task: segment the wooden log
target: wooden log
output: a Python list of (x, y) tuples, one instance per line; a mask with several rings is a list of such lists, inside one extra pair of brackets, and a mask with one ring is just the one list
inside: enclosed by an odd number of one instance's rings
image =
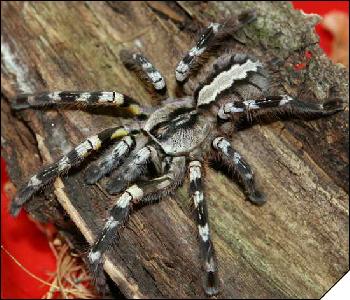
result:
[[(174, 68), (183, 53), (193, 45), (193, 33), (207, 22), (234, 15), (247, 8), (256, 8), (259, 20), (238, 34), (233, 49), (252, 53), (257, 56), (278, 61), (276, 75), (279, 89), (294, 95), (313, 94), (321, 103), (327, 96), (330, 88), (335, 88), (343, 99), (348, 99), (348, 72), (344, 67), (332, 64), (319, 48), (318, 41), (313, 28), (319, 17), (292, 10), (287, 2), (25, 2), (1, 2), (2, 13), (1, 68), (2, 103), (1, 108), (2, 151), (8, 165), (10, 177), (17, 187), (38, 170), (70, 150), (83, 139), (111, 125), (126, 123), (122, 118), (69, 110), (28, 110), (18, 113), (11, 112), (9, 105), (12, 97), (19, 92), (31, 92), (47, 90), (116, 90), (127, 93), (147, 105), (156, 104), (132, 73), (128, 73), (117, 55), (122, 48), (138, 47), (165, 74), (171, 95), (175, 91)], [(222, 284), (222, 291), (218, 298), (320, 298), (348, 269), (348, 224), (348, 109), (334, 116), (312, 121), (288, 121), (250, 128), (232, 137), (235, 148), (240, 151), (255, 171), (258, 183), (268, 200), (264, 206), (256, 207), (248, 202), (238, 186), (220, 172), (208, 168), (206, 174), (209, 214)], [(134, 212), (122, 232), (120, 240), (109, 253), (105, 269), (125, 298), (148, 297), (186, 298), (203, 297), (196, 228), (192, 216), (186, 181), (174, 196)], [(42, 221), (52, 221), (66, 234), (77, 248), (81, 239), (67, 220), (67, 215), (72, 219), (87, 241), (91, 242), (102, 227), (106, 211), (115, 198), (108, 196), (102, 185), (86, 186), (83, 177), (85, 165), (55, 182), (53, 192), (49, 189), (29, 202), (26, 208), (31, 215)], [(305, 50), (313, 54), (311, 58), (305, 58)], [(298, 64), (305, 64), (305, 68), (294, 68)]]

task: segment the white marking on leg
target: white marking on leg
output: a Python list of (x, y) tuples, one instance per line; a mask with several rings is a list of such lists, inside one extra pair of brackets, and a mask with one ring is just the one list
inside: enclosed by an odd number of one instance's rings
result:
[(87, 92), (84, 92), (83, 94), (82, 92), (76, 100), (77, 101), (83, 102), (87, 102), (89, 97), (91, 96), (91, 93)]
[(192, 167), (190, 164), (190, 181), (193, 182), (191, 181), (196, 181), (196, 179), (200, 179), (201, 177), (201, 173), (200, 166), (196, 165), (192, 165)]
[[(185, 80), (187, 77), (190, 70), (190, 66), (192, 62), (192, 60), (190, 64), (185, 63), (182, 59), (176, 68), (176, 80), (181, 82)], [(199, 56), (205, 51), (206, 47), (199, 48), (196, 46), (192, 48), (191, 48), (187, 55), (194, 57)]]
[(117, 206), (121, 208), (124, 208), (129, 205), (129, 204), (132, 199), (132, 195), (131, 197), (129, 193), (124, 192), (120, 197), (117, 202)]
[(119, 223), (119, 221), (116, 221), (113, 216), (110, 216), (105, 224), (104, 228), (107, 229), (112, 229), (118, 225)]
[(142, 198), (143, 196), (143, 192), (141, 188), (139, 188), (136, 184), (132, 186), (125, 191), (128, 191), (132, 196), (133, 200), (138, 200)]
[(112, 155), (111, 156), (111, 157), (116, 156), (120, 157), (122, 155), (127, 152), (128, 148), (128, 144), (125, 143), (127, 142), (120, 142), (113, 151)]
[(150, 72), (147, 73), (147, 74), (152, 82), (155, 88), (157, 89), (161, 89), (165, 87), (165, 82), (161, 75), (158, 71), (154, 70), (156, 71)]
[(147, 147), (142, 148), (139, 152), (138, 152), (136, 157), (134, 161), (135, 164), (139, 164), (143, 163), (149, 158), (151, 154), (151, 150)]
[(101, 258), (101, 253), (100, 251), (96, 251), (94, 252), (90, 252), (88, 256), (91, 263), (93, 263)]
[(239, 153), (237, 152), (235, 152), (234, 155), (233, 160), (235, 164), (238, 164), (240, 161), (241, 157)]
[(61, 172), (66, 169), (70, 168), (71, 165), (68, 157), (66, 156), (64, 156), (58, 163), (58, 171)]
[(133, 144), (133, 139), (129, 136), (127, 136), (123, 138), (123, 142), (124, 140), (128, 146), (131, 147)]
[(193, 161), (192, 160), (189, 164), (190, 169), (192, 167), (198, 166), (196, 167), (201, 167), (201, 162), (197, 160)]
[(90, 141), (92, 145), (94, 150), (98, 150), (101, 146), (101, 142), (102, 143), (98, 136), (99, 135), (94, 135), (96, 136), (92, 136), (88, 138), (88, 141)]
[[(204, 197), (202, 192), (198, 191), (195, 191), (194, 196), (194, 203), (196, 208), (197, 208), (199, 203), (202, 202), (203, 202)], [(199, 217), (201, 216), (200, 214)]]
[(161, 80), (157, 82), (154, 82), (154, 85), (155, 89), (160, 90), (164, 88), (165, 86), (165, 81), (162, 77)]
[(209, 227), (207, 223), (203, 226), (203, 227), (199, 225), (198, 226), (199, 234), (204, 242), (208, 241), (209, 239)]
[(229, 118), (229, 114), (234, 113), (244, 112), (244, 108), (240, 107), (235, 107), (234, 103), (232, 102), (229, 103), (227, 103), (221, 106), (218, 112), (218, 115), (220, 119), (224, 119), (224, 120)]
[(37, 175), (33, 175), (35, 176), (31, 177), (30, 181), (28, 182), (28, 186), (37, 186), (41, 184), (43, 182), (37, 178)]
[(181, 82), (185, 80), (187, 77), (189, 70), (189, 65), (183, 62), (183, 59), (178, 65), (176, 69), (176, 80)]
[(193, 57), (201, 55), (204, 51), (205, 51), (206, 47), (199, 48), (197, 47), (193, 47), (188, 54)]
[(231, 145), (225, 138), (221, 137), (216, 137), (213, 142), (213, 146), (217, 149), (220, 149), (224, 154), (228, 155), (228, 148), (232, 146)]
[(244, 105), (246, 106), (247, 110), (252, 109), (258, 109), (260, 108), (258, 104), (257, 104), (255, 100), (245, 100), (247, 101), (243, 101)]
[(80, 158), (86, 157), (89, 151), (90, 150), (92, 149), (91, 146), (90, 142), (87, 139), (86, 141), (78, 145), (75, 149), (75, 150)]
[(217, 23), (210, 23), (209, 27), (212, 28), (214, 33), (217, 33), (219, 29), (220, 26), (221, 28), (221, 24)]
[(282, 99), (279, 103), (280, 106), (287, 104), (289, 102), (294, 100), (293, 98), (287, 95), (283, 95), (282, 98)]
[(143, 196), (143, 192), (137, 185), (133, 185), (124, 192), (118, 200), (117, 202), (117, 206), (121, 208), (124, 208), (129, 205), (131, 200), (138, 200), (142, 198)]
[(124, 102), (124, 95), (117, 92), (113, 92), (115, 93), (113, 104), (114, 103), (118, 105), (122, 105)]
[(216, 265), (214, 260), (212, 256), (209, 261), (209, 262), (207, 261), (205, 265), (205, 270), (208, 272), (216, 272)]
[(59, 101), (62, 100), (60, 96), (58, 95), (62, 92), (57, 91), (56, 92), (52, 92), (48, 94), (48, 96), (51, 100), (55, 101)]

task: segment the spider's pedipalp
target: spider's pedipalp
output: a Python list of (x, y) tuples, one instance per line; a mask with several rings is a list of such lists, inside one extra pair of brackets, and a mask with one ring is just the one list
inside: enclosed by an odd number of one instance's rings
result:
[(11, 104), (12, 109), (19, 110), (30, 108), (37, 108), (52, 107), (52, 108), (69, 106), (67, 107), (85, 108), (91, 106), (97, 106), (118, 107), (123, 108), (133, 115), (138, 116), (143, 114), (147, 114), (136, 100), (124, 94), (114, 91), (98, 91), (94, 92), (72, 91), (54, 91), (52, 92), (45, 92), (34, 94), (22, 94), (17, 96)]
[(207, 294), (211, 296), (217, 294), (219, 291), (219, 284), (218, 273), (214, 249), (210, 236), (210, 235), (207, 206), (203, 191), (201, 170), (202, 166), (201, 162), (196, 160), (189, 163), (190, 182), (190, 193), (194, 203), (197, 215), (197, 223), (200, 241), (200, 245), (202, 265), (205, 272), (204, 283), (204, 289)]
[(250, 201), (255, 204), (260, 205), (266, 202), (265, 197), (256, 189), (254, 181), (254, 176), (252, 171), (250, 167), (247, 163), (237, 151), (233, 148), (228, 140), (223, 137), (218, 137), (213, 140), (213, 146), (221, 155), (221, 159), (224, 164), (229, 167), (233, 169), (236, 173), (243, 186), (245, 193)]
[(122, 164), (115, 174), (111, 178), (106, 188), (108, 193), (113, 195), (118, 193), (126, 189), (129, 184), (135, 182), (146, 170), (148, 162), (152, 159), (156, 160), (158, 155), (157, 151), (152, 145), (147, 145), (139, 150)]
[(162, 75), (148, 59), (141, 54), (133, 52), (126, 50), (120, 50), (120, 57), (124, 64), (128, 69), (136, 71), (140, 78), (151, 84), (153, 87), (159, 94), (164, 95), (166, 92), (166, 83), (164, 78)]
[(203, 32), (200, 36), (196, 44), (184, 57), (177, 65), (175, 72), (177, 82), (182, 85), (190, 76), (192, 71), (201, 65), (201, 57), (206, 55), (209, 52), (216, 49), (223, 41), (230, 37), (236, 32), (244, 26), (250, 23), (256, 19), (255, 11), (247, 11), (238, 16), (237, 20), (230, 20), (224, 24), (215, 23), (211, 23), (205, 28)]
[(78, 165), (94, 151), (98, 150), (103, 146), (108, 143), (121, 138), (130, 133), (127, 127), (123, 126), (119, 126), (106, 129), (95, 135), (88, 138), (77, 146), (67, 154), (63, 156), (57, 161), (45, 168), (37, 174), (31, 177), (27, 185), (20, 189), (11, 203), (10, 212), (12, 215), (17, 216), (21, 208), (27, 200), (29, 200), (32, 195), (60, 175), (66, 172), (71, 168)]
[(322, 104), (304, 102), (293, 98), (288, 95), (281, 95), (277, 96), (268, 96), (262, 99), (256, 100), (246, 100), (242, 102), (235, 101), (226, 103), (219, 108), (218, 117), (221, 121), (228, 121), (234, 114), (241, 113), (245, 113), (245, 114), (249, 120), (259, 117), (267, 116), (272, 117), (275, 115), (281, 115), (285, 114), (300, 118), (307, 117), (317, 117), (330, 115), (343, 110), (343, 102), (339, 99), (331, 99)]
[(98, 164), (93, 164), (87, 169), (85, 179), (88, 184), (94, 184), (104, 176), (111, 172), (111, 171), (119, 166), (129, 154), (131, 150), (135, 147), (135, 140), (132, 135), (128, 135), (121, 139), (121, 140), (114, 148), (110, 154), (104, 157), (102, 161)]
[(110, 211), (109, 216), (106, 220), (103, 230), (99, 235), (96, 241), (89, 252), (88, 257), (90, 263), (95, 277), (97, 277), (102, 268), (103, 255), (115, 239), (117, 229), (125, 223), (130, 212), (131, 205), (134, 203), (141, 202), (147, 204), (159, 199), (173, 192), (181, 184), (185, 174), (185, 166), (186, 162), (185, 157), (173, 157), (175, 158), (170, 158), (169, 169), (164, 175), (153, 179), (135, 184), (130, 187), (120, 196), (115, 205)]

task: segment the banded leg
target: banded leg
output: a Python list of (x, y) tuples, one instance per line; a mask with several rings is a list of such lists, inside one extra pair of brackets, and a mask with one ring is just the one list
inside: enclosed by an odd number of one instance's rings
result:
[(17, 216), (25, 202), (36, 192), (55, 179), (60, 175), (66, 172), (71, 168), (78, 165), (95, 150), (99, 149), (106, 144), (123, 137), (130, 133), (129, 129), (124, 126), (119, 127), (114, 127), (103, 130), (98, 134), (90, 137), (77, 146), (66, 155), (62, 156), (59, 160), (45, 168), (40, 172), (32, 177), (26, 185), (26, 186), (19, 190), (11, 204), (10, 211), (11, 215)]
[(90, 106), (102, 106), (119, 107), (127, 109), (132, 114), (137, 116), (143, 113), (142, 108), (138, 102), (129, 96), (113, 91), (84, 92), (80, 91), (55, 91), (53, 92), (46, 92), (35, 94), (24, 94), (18, 95), (12, 104), (12, 108), (16, 110), (31, 108), (40, 108), (49, 106), (52, 107), (62, 107), (67, 106), (80, 108), (84, 108)]
[(102, 255), (107, 251), (109, 247), (115, 239), (118, 228), (125, 223), (130, 212), (132, 204), (137, 202), (150, 203), (155, 200), (157, 200), (175, 191), (177, 187), (181, 184), (185, 175), (185, 167), (186, 161), (184, 157), (176, 157), (170, 158), (170, 162), (168, 165), (168, 169), (164, 175), (149, 181), (146, 181), (133, 185), (124, 192), (119, 198), (115, 205), (110, 212), (108, 218), (102, 231), (99, 235), (96, 241), (89, 252), (88, 257), (95, 275), (96, 276), (101, 270), (103, 260)]
[(251, 120), (259, 116), (270, 115), (272, 116), (286, 114), (297, 117), (312, 116), (318, 117), (330, 115), (342, 110), (343, 110), (343, 102), (339, 99), (331, 99), (322, 104), (310, 103), (304, 102), (293, 98), (287, 95), (281, 95), (279, 96), (268, 96), (263, 99), (257, 100), (248, 100), (241, 102), (236, 101), (227, 103), (221, 106), (218, 112), (218, 118), (222, 121), (226, 121), (238, 113), (245, 113), (248, 119)]
[(207, 207), (203, 191), (201, 175), (201, 170), (202, 164), (198, 161), (193, 161), (189, 164), (190, 178), (190, 191), (195, 207), (197, 214), (197, 224), (199, 233), (200, 241), (200, 249), (202, 262), (202, 266), (205, 272), (205, 276), (203, 285), (205, 292), (209, 295), (216, 295), (219, 291), (219, 286), (218, 273), (214, 249), (210, 236), (208, 217)]
[(136, 71), (140, 78), (148, 83), (152, 85), (152, 86), (159, 94), (164, 95), (166, 92), (166, 83), (164, 78), (162, 75), (147, 58), (140, 54), (139, 53), (131, 52), (127, 50), (122, 50), (120, 53), (120, 57), (124, 64), (128, 69)]
[(216, 150), (218, 150), (221, 155), (222, 161), (224, 164), (231, 168), (235, 171), (244, 187), (244, 191), (250, 201), (255, 204), (260, 205), (266, 201), (264, 196), (256, 189), (254, 181), (253, 173), (251, 169), (247, 163), (241, 156), (238, 152), (234, 150), (228, 140), (223, 137), (218, 137), (213, 140), (213, 145)]
[(110, 194), (116, 194), (126, 189), (128, 184), (132, 183), (140, 177), (146, 170), (147, 165), (150, 160), (156, 161), (158, 159), (158, 155), (156, 149), (152, 146), (149, 145), (142, 148), (128, 159), (124, 163), (117, 171), (117, 173), (110, 180), (106, 188), (107, 192)]
[(89, 184), (94, 184), (104, 176), (108, 174), (120, 165), (134, 148), (136, 143), (133, 136), (127, 136), (121, 139), (121, 140), (115, 147), (109, 155), (105, 156), (99, 164), (95, 165), (95, 164), (89, 167), (86, 172), (86, 182)]
[(201, 35), (200, 35), (199, 39), (194, 47), (190, 49), (190, 50), (178, 64), (175, 71), (176, 79), (179, 84), (184, 83), (188, 78), (193, 70), (201, 64), (200, 60), (205, 54), (214, 49), (218, 46), (226, 39), (231, 36), (234, 32), (238, 30), (243, 26), (250, 23), (255, 20), (256, 17), (253, 11), (248, 11), (239, 15), (238, 19), (239, 23), (229, 20), (226, 24), (222, 25), (217, 23), (210, 23), (208, 27), (207, 26)]

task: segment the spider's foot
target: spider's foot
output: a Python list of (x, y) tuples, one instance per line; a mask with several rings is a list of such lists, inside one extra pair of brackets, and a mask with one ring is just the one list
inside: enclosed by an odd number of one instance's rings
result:
[(341, 111), (345, 109), (345, 103), (342, 99), (336, 98), (332, 99), (331, 99), (322, 104), (321, 105), (322, 109), (327, 113), (335, 113)]
[(95, 251), (91, 249), (89, 252), (88, 256), (88, 260), (90, 264), (90, 268), (93, 274), (95, 280), (96, 275), (97, 275), (102, 271), (103, 267), (103, 261), (101, 251), (95, 250), (97, 251)]
[(219, 289), (219, 280), (217, 271), (210, 271), (206, 273), (203, 286), (205, 293), (209, 296), (214, 296), (218, 294), (220, 290)]
[(19, 191), (18, 191), (16, 196), (15, 197), (11, 202), (9, 211), (12, 216), (17, 217), (20, 212), (22, 207), (23, 207), (24, 203), (26, 203), (30, 198), (36, 190), (32, 187), (34, 186), (30, 184)]
[(98, 258), (97, 256), (99, 252), (94, 252), (90, 251), (88, 257), (90, 272), (91, 270), (92, 281), (94, 285), (99, 292), (103, 292), (105, 290), (106, 282), (106, 278), (104, 273), (103, 264), (102, 258), (99, 256)]
[(10, 207), (10, 214), (15, 217), (17, 217), (20, 212), (20, 211), (22, 207), (23, 206), (18, 204), (14, 201), (12, 201)]
[(257, 205), (263, 205), (266, 201), (266, 199), (264, 195), (258, 191), (254, 191), (254, 192), (247, 195), (249, 200), (253, 203)]

